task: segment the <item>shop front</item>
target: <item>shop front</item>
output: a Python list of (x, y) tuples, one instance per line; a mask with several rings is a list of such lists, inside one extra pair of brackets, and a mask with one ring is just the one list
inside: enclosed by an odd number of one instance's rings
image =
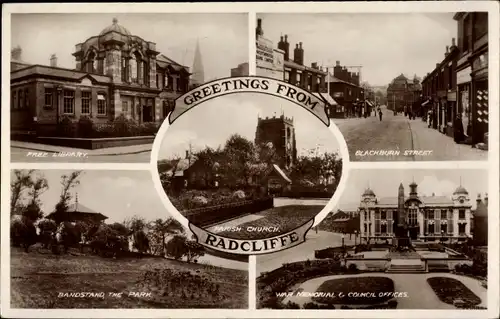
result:
[(472, 117), (473, 121), (472, 128), (472, 141), (474, 144), (479, 143), (486, 143), (486, 134), (488, 133), (489, 117), (488, 119), (489, 114), (488, 73), (488, 56), (487, 47), (471, 57), (472, 65)]
[(466, 138), (471, 135), (472, 123), (472, 114), (470, 105), (471, 97), (471, 74), (472, 70), (470, 66), (469, 66), (464, 69), (457, 72), (457, 93), (456, 114), (460, 114), (462, 120), (464, 131)]
[(453, 127), (454, 120), (456, 117), (456, 104), (457, 96), (456, 98), (457, 93), (455, 90), (451, 90), (447, 92), (446, 115), (446, 135), (453, 137), (454, 136)]

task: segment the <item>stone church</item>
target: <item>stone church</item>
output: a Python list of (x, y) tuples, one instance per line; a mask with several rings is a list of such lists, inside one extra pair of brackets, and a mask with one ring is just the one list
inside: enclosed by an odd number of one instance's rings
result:
[(22, 60), (21, 49), (17, 48), (12, 51), (11, 68), (11, 131), (31, 131), (35, 125), (49, 130), (54, 128), (62, 117), (67, 117), (76, 122), (82, 116), (88, 116), (97, 124), (107, 122), (121, 115), (140, 123), (161, 123), (173, 107), (175, 99), (190, 89), (190, 72), (189, 68), (176, 62), (157, 51), (155, 43), (134, 35), (126, 28), (118, 23), (117, 19), (113, 19), (112, 24), (106, 27), (97, 35), (92, 36), (81, 43), (76, 44), (74, 54), (76, 64), (74, 69), (61, 68), (57, 66), (57, 58), (54, 54), (50, 60), (50, 66), (42, 65), (32, 65)]

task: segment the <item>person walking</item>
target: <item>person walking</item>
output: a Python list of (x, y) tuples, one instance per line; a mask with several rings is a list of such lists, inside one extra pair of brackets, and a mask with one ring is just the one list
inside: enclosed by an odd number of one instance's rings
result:
[(382, 121), (382, 118), (383, 114), (381, 109), (379, 107), (378, 111), (379, 115), (379, 120)]
[(464, 128), (460, 112), (456, 117), (453, 124), (454, 138), (455, 143), (459, 144), (463, 142), (464, 138)]

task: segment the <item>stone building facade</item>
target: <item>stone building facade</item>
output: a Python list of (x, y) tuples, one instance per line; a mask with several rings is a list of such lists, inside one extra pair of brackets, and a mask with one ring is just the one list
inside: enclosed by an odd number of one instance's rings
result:
[(412, 240), (432, 241), (447, 240), (467, 240), (471, 235), (471, 227), (473, 216), (469, 194), (465, 188), (460, 186), (453, 192), (452, 196), (424, 196), (419, 194), (417, 190), (417, 184), (413, 182), (410, 186), (410, 192), (406, 196), (402, 183), (399, 188), (397, 197), (378, 198), (372, 189), (367, 188), (361, 197), (359, 208), (361, 238), (365, 240), (387, 240), (405, 235)]
[(405, 75), (401, 74), (398, 77), (394, 78), (392, 82), (388, 85), (387, 92), (387, 99), (388, 109), (399, 112), (411, 111), (414, 107), (421, 99), (421, 95), (422, 87), (420, 81), (416, 75), (414, 76), (413, 80), (409, 80)]
[(278, 161), (278, 166), (282, 168), (288, 169), (293, 166), (297, 159), (297, 150), (293, 118), (288, 118), (283, 115), (279, 117), (265, 118), (258, 118), (255, 139), (255, 144), (258, 145), (265, 143), (271, 142), (276, 150)]
[(47, 127), (55, 127), (64, 116), (76, 122), (82, 116), (89, 116), (96, 124), (108, 122), (121, 115), (140, 123), (161, 123), (172, 108), (177, 97), (188, 91), (190, 74), (189, 68), (177, 63), (156, 50), (156, 44), (132, 34), (114, 18), (113, 23), (96, 36), (91, 37), (75, 46), (74, 56), (76, 61), (76, 68), (70, 69), (57, 67), (57, 58), (52, 56), (50, 66), (22, 64), (13, 56), (11, 78), (11, 130), (30, 131), (36, 126)]

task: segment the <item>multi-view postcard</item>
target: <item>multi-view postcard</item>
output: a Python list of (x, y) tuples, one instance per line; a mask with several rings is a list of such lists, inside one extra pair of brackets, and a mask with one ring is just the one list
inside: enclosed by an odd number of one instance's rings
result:
[(252, 3), (78, 4), (11, 4), (4, 6), (2, 24), (2, 125), (1, 316), (7, 318), (496, 318), (500, 315), (499, 266), (499, 117), (500, 4), (488, 1), (415, 1), (411, 2)]

